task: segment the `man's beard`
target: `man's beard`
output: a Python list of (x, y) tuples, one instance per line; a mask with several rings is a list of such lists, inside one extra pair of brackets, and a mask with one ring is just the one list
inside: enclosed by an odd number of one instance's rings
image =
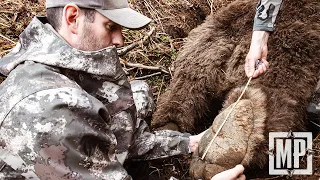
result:
[(87, 21), (86, 23), (85, 21), (84, 26), (83, 34), (82, 34), (78, 43), (76, 46), (76, 47), (78, 50), (89, 51), (96, 51), (101, 49), (106, 48), (104, 44), (103, 46), (103, 40), (100, 39), (92, 33), (94, 31), (91, 31), (92, 25), (91, 27)]

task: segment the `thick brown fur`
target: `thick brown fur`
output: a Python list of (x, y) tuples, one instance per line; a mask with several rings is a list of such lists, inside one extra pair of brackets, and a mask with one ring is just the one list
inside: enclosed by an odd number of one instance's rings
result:
[[(247, 150), (246, 154), (241, 163), (243, 165), (246, 167), (253, 163), (261, 167), (262, 167), (267, 160), (265, 156), (260, 156), (259, 161), (255, 161), (255, 157), (259, 154), (256, 154), (257, 150), (259, 153), (259, 147), (261, 142), (266, 140), (267, 135), (266, 137), (263, 133), (265, 129), (265, 122), (267, 118), (267, 97), (265, 93), (261, 89), (257, 88), (253, 88), (249, 87), (243, 95), (241, 100), (250, 100), (253, 108), (252, 110), (253, 118), (253, 128), (251, 133), (249, 136)], [(238, 99), (242, 92), (244, 88), (236, 88), (231, 91), (227, 96), (228, 96), (224, 104), (224, 108), (228, 107)], [(238, 118), (240, 117), (235, 117)]]
[(248, 88), (235, 108), (231, 113), (218, 136), (216, 138), (214, 142), (209, 148), (204, 160), (200, 160), (218, 129), (232, 108), (243, 90), (243, 88), (235, 88), (228, 94), (228, 98), (225, 102), (224, 107), (216, 118), (211, 126), (202, 137), (199, 143), (199, 149), (194, 154), (190, 166), (190, 174), (195, 179), (210, 179), (216, 174), (233, 167), (238, 164), (242, 164), (246, 168), (253, 164), (260, 166), (262, 166), (266, 159), (264, 156), (257, 158), (256, 152), (257, 152), (261, 142), (265, 141), (265, 137), (263, 133), (265, 128), (265, 121), (267, 116), (266, 109), (266, 95), (258, 88)]
[[(250, 45), (253, 21), (257, 0), (237, 0), (224, 8), (221, 8), (216, 14), (208, 16), (205, 22), (190, 33), (187, 41), (174, 63), (174, 75), (169, 88), (160, 98), (156, 112), (154, 113), (152, 125), (154, 129), (164, 129), (169, 124), (172, 129), (194, 133), (198, 133), (200, 125), (209, 118), (208, 114), (212, 111), (216, 111), (210, 105), (217, 99), (224, 99), (226, 94), (235, 88), (244, 86), (248, 79), (245, 74), (244, 69), (245, 58)], [(290, 0), (284, 2), (280, 13), (277, 18), (276, 30), (270, 37), (268, 43), (269, 50), (268, 59), (270, 66), (266, 73), (258, 78), (252, 80), (250, 87), (261, 89), (267, 97), (266, 105), (267, 113), (264, 135), (268, 138), (268, 132), (293, 131), (300, 131), (306, 129), (306, 106), (319, 80), (320, 62), (320, 0)], [(267, 151), (267, 142), (262, 142), (256, 149), (258, 162), (256, 164), (263, 165), (266, 161), (266, 154), (262, 153)]]

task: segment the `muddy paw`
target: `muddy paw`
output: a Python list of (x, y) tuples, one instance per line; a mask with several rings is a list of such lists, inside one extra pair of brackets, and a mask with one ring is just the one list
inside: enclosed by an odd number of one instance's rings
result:
[(215, 134), (223, 122), (234, 105), (234, 103), (222, 110), (218, 116), (215, 119), (212, 125), (201, 138), (199, 145), (199, 153), (195, 154), (191, 163), (190, 174), (196, 179), (200, 177), (205, 179), (209, 179), (218, 173), (228, 169), (232, 168), (238, 164), (241, 164), (244, 160), (249, 161), (252, 156), (248, 156), (253, 147), (250, 141), (254, 141), (253, 134), (256, 116), (253, 111), (254, 103), (247, 99), (245, 99), (240, 101), (230, 114), (220, 133), (215, 139), (209, 148), (203, 160), (201, 158), (205, 152)]
[(201, 157), (199, 157), (198, 152), (196, 152), (193, 154), (193, 158), (190, 165), (190, 176), (197, 180), (200, 179), (209, 180), (215, 175), (228, 169), (225, 169), (227, 168), (215, 164), (211, 164), (206, 161), (202, 160), (201, 161)]

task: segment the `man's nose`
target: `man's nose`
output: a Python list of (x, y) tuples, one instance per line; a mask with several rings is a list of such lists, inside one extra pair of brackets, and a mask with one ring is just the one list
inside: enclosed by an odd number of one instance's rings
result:
[(123, 34), (122, 36), (122, 32), (121, 30), (116, 32), (113, 34), (112, 40), (112, 44), (116, 46), (116, 47), (120, 47), (124, 45)]

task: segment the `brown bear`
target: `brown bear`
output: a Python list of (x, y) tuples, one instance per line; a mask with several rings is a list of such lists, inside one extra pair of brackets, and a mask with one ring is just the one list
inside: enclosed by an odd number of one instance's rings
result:
[[(212, 119), (211, 114), (220, 109), (218, 105), (221, 101), (225, 101), (224, 109), (236, 101), (248, 79), (245, 74), (244, 68), (245, 58), (250, 45), (253, 22), (257, 0), (236, 0), (212, 15), (208, 16), (203, 24), (191, 31), (185, 44), (174, 63), (174, 74), (168, 89), (159, 99), (156, 111), (153, 116), (152, 127), (156, 129), (170, 129), (194, 133), (198, 133), (203, 130), (203, 125), (208, 119)], [(270, 66), (266, 73), (257, 78), (252, 80), (243, 98), (253, 111), (247, 121), (255, 122), (255, 114), (266, 113), (260, 127), (252, 127), (252, 132), (259, 134), (259, 138), (250, 139), (256, 142), (250, 148), (250, 157), (244, 162), (237, 160), (247, 166), (258, 166), (263, 167), (267, 163), (268, 143), (268, 132), (302, 131), (306, 129), (306, 110), (308, 102), (315, 91), (320, 73), (320, 0), (290, 0), (283, 3), (282, 8), (277, 18), (276, 30), (269, 38), (268, 45), (269, 49), (268, 58)], [(255, 91), (259, 91), (261, 98), (249, 95)], [(263, 108), (255, 108), (255, 101), (259, 102)]]

